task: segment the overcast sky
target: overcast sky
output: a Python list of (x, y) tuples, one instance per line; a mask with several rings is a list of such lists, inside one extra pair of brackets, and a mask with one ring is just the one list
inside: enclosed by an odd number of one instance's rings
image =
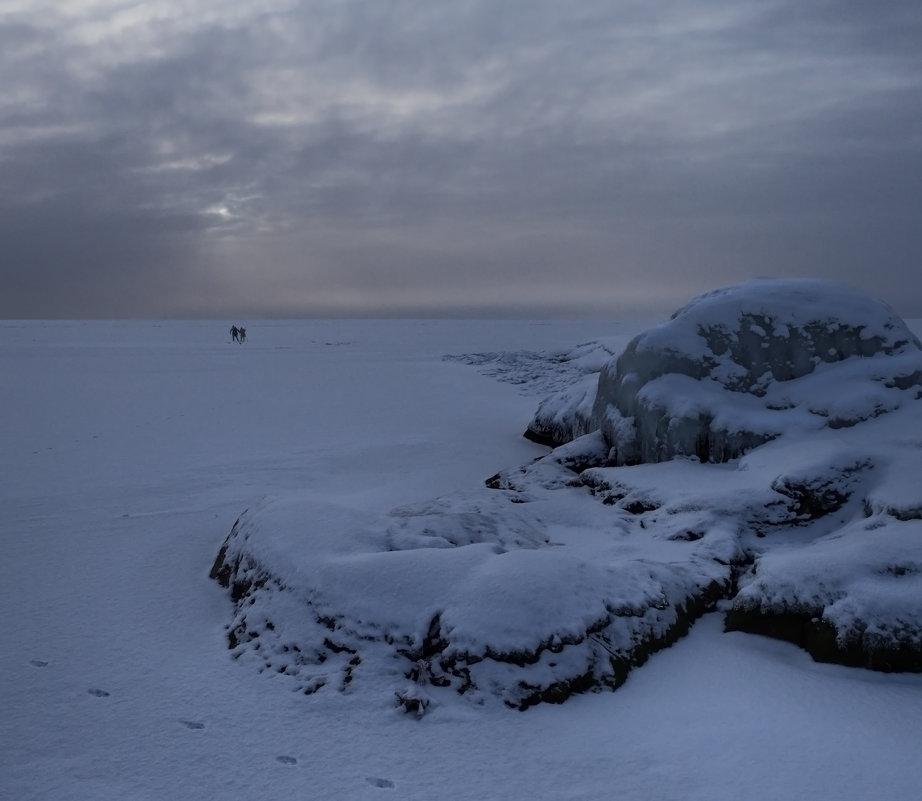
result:
[(702, 290), (760, 275), (836, 277), (868, 289), (907, 316), (922, 316), (922, 2), (918, 0), (368, 0), (0, 0), (0, 317), (249, 317), (319, 315), (649, 316), (667, 313)]

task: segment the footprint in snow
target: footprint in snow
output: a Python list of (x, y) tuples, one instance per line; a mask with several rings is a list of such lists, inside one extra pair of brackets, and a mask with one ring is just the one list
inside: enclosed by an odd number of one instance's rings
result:
[(48, 661), (36, 659), (32, 659), (34, 660), (30, 660), (30, 664), (35, 667), (40, 668), (46, 667), (49, 663)]
[(298, 760), (294, 757), (286, 755), (281, 755), (276, 757), (276, 761), (280, 763), (288, 765), (292, 765), (297, 764)]
[(108, 697), (110, 696), (110, 693), (104, 690), (95, 688), (87, 689), (88, 694), (101, 698)]
[(205, 724), (201, 722), (197, 721), (187, 720), (180, 720), (179, 722), (187, 728), (191, 730), (200, 730), (205, 728)]
[(394, 782), (388, 779), (376, 777), (367, 777), (365, 781), (374, 786), (380, 788), (394, 788)]

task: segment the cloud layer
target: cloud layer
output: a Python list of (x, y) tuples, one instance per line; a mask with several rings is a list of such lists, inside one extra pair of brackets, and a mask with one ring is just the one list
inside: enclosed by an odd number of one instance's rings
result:
[(922, 315), (922, 181), (922, 9), (916, 0), (879, 2), (639, 2), (465, 1), (443, 4), (362, 0), (195, 0), (75, 0), (71, 3), (0, 0), (0, 243), (0, 317), (360, 314), (645, 314), (666, 312), (699, 290), (761, 274), (836, 277), (866, 287), (909, 315)]

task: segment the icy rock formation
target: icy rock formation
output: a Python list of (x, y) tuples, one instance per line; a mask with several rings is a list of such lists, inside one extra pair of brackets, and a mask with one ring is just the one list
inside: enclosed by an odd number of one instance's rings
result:
[(542, 404), (529, 427), (531, 437), (559, 444), (599, 428), (610, 448), (609, 462), (617, 465), (658, 462), (681, 456), (696, 456), (700, 461), (725, 462), (793, 428), (808, 430), (848, 426), (895, 408), (899, 401), (893, 392), (922, 382), (922, 347), (903, 321), (885, 304), (845, 285), (810, 279), (761, 279), (706, 293), (677, 311), (670, 320), (635, 337), (620, 356), (603, 366), (590, 408), (586, 383), (553, 396)]

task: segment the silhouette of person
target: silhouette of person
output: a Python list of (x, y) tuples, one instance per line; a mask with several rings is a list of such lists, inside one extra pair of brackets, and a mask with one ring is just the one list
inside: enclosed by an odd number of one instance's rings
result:
[(234, 342), (238, 342), (239, 331), (236, 325), (232, 325), (231, 330), (230, 328), (230, 333)]
[(240, 327), (238, 331), (239, 341), (241, 344), (246, 341), (246, 330), (244, 327)]

